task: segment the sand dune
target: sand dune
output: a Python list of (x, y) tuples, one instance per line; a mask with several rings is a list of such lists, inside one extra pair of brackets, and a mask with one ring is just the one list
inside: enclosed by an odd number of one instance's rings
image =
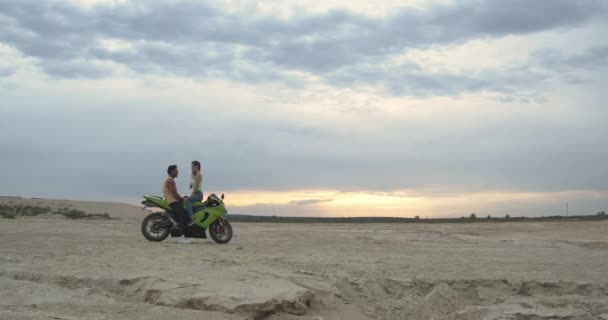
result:
[(55, 209), (61, 209), (66, 208), (80, 210), (90, 214), (103, 213), (108, 213), (112, 218), (125, 219), (142, 219), (149, 213), (141, 207), (123, 203), (103, 202), (81, 201), (50, 199), (30, 198), (14, 197), (0, 196), (0, 204), (11, 204), (37, 206), (48, 207)]
[(438, 224), (234, 224), (235, 238), (227, 245), (218, 245), (206, 240), (196, 240), (192, 245), (177, 245), (170, 239), (161, 243), (148, 242), (140, 234), (138, 222), (132, 219), (82, 221), (29, 218), (0, 219), (0, 319), (247, 319), (290, 320), (335, 319), (481, 320), (508, 319), (585, 320), (608, 319), (608, 282), (605, 276), (605, 265), (608, 260), (608, 222), (590, 222)]

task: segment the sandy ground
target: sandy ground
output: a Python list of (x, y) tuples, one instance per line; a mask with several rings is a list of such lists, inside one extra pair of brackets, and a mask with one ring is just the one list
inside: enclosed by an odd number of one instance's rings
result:
[(462, 319), (571, 320), (608, 319), (608, 283), (606, 264), (608, 260), (608, 222), (586, 222), (439, 224), (234, 224), (235, 237), (228, 245), (217, 245), (208, 240), (196, 240), (190, 245), (177, 245), (171, 238), (161, 243), (148, 242), (141, 236), (137, 220), (79, 221), (20, 218), (13, 220), (0, 218), (0, 319), (302, 319), (413, 319)]

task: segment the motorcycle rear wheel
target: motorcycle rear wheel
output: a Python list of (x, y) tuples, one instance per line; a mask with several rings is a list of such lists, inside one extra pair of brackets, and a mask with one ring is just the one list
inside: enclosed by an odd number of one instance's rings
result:
[(163, 227), (159, 226), (168, 219), (164, 214), (160, 213), (152, 213), (144, 218), (142, 222), (141, 229), (143, 235), (147, 240), (152, 241), (159, 242), (165, 240), (169, 236), (170, 232), (170, 228)]
[(222, 219), (218, 219), (209, 226), (208, 230), (210, 235), (214, 242), (220, 244), (224, 244), (229, 243), (231, 239), (233, 234), (232, 228), (228, 220)]

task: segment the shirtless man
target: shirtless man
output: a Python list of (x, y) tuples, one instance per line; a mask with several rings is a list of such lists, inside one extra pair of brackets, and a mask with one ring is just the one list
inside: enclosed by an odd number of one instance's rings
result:
[(174, 179), (178, 176), (179, 172), (176, 165), (170, 165), (167, 170), (168, 176), (164, 181), (162, 185), (163, 196), (169, 204), (175, 215), (178, 220), (179, 231), (181, 235), (176, 242), (186, 244), (191, 242), (191, 240), (185, 237), (186, 225), (187, 214), (183, 207), (183, 198), (178, 194), (176, 186)]

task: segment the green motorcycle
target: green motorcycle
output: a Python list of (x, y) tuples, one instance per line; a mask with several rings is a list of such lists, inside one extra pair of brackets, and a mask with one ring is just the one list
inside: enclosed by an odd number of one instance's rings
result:
[[(206, 233), (207, 228), (213, 241), (219, 244), (227, 244), (231, 239), (233, 234), (231, 224), (223, 217), (227, 212), (223, 201), (224, 195), (218, 198), (215, 194), (211, 194), (205, 202), (193, 202), (194, 221), (187, 227), (185, 236), (189, 238), (207, 238)], [(173, 237), (181, 236), (177, 227), (177, 218), (168, 203), (162, 197), (152, 196), (144, 196), (142, 203), (145, 208), (158, 208), (164, 210), (163, 212), (154, 212), (145, 217), (141, 226), (141, 230), (145, 238), (150, 241), (155, 241), (159, 242), (164, 240), (170, 235)]]

